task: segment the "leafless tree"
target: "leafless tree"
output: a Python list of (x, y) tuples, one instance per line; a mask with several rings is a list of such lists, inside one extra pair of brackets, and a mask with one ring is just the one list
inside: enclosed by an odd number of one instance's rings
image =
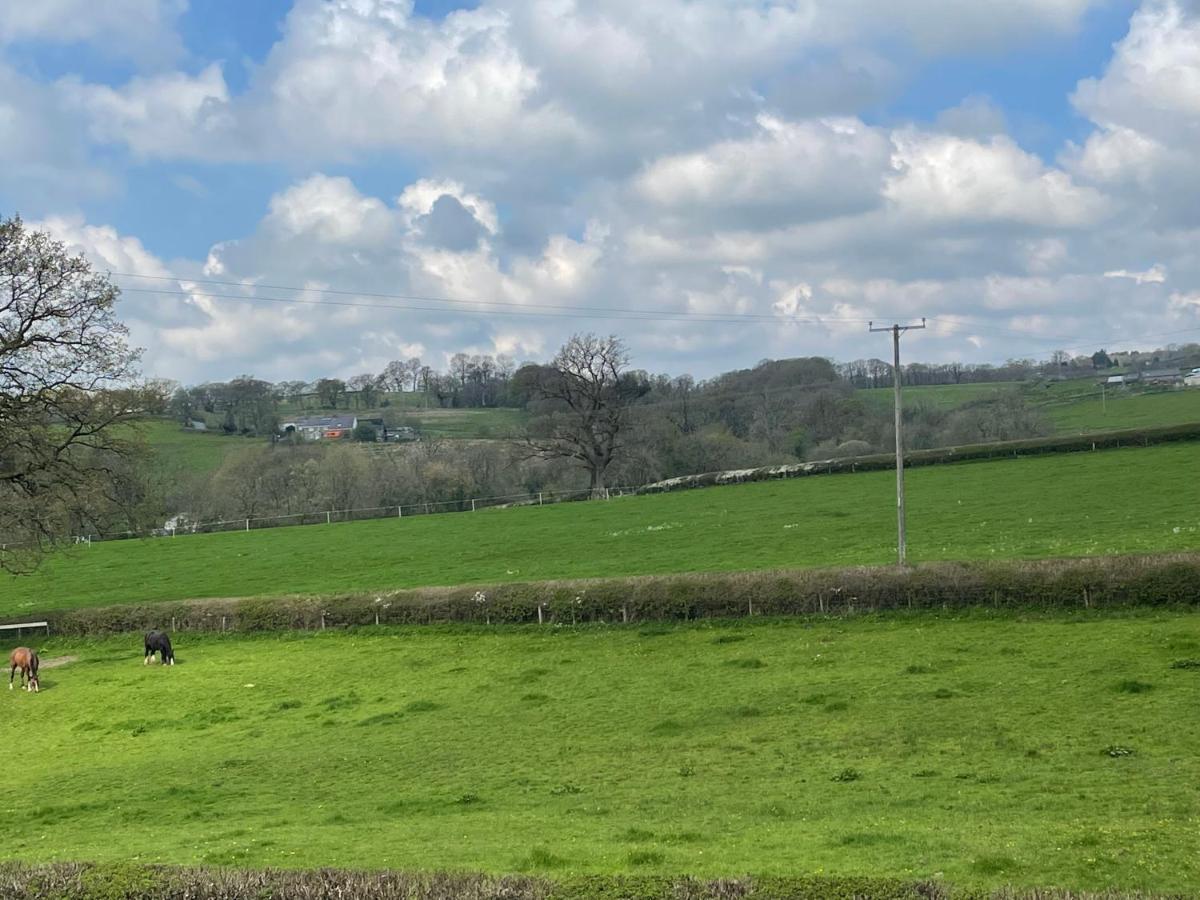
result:
[(528, 427), (524, 443), (531, 455), (544, 459), (571, 459), (588, 471), (592, 496), (603, 495), (607, 469), (622, 449), (621, 436), (628, 423), (630, 405), (638, 394), (638, 388), (624, 370), (628, 363), (628, 353), (622, 341), (615, 336), (601, 338), (588, 334), (572, 336), (548, 366), (537, 367), (532, 387), (536, 414)]
[(129, 424), (143, 406), (140, 392), (130, 387), (138, 354), (126, 345), (127, 330), (112, 312), (119, 291), (107, 276), (94, 273), (83, 256), (71, 256), (64, 245), (44, 233), (26, 229), (20, 219), (0, 221), (0, 540), (8, 549), (0, 551), (0, 568), (18, 572), (34, 565), (41, 554), (64, 537), (66, 528), (89, 524), (121, 500), (123, 461), (137, 451)]

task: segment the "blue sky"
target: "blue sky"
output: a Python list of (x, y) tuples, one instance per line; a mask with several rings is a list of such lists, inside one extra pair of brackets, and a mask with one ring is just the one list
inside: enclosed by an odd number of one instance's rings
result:
[[(1099, 342), (1171, 333), (1195, 339), (1200, 263), (1190, 248), (1199, 110), (1186, 90), (1200, 71), (1200, 32), (1192, 5), (1174, 0), (1014, 0), (994, 3), (768, 0), (664, 0), (660, 4), (418, 0), (114, 0), (109, 4), (48, 0), (46, 9), (0, 10), (0, 209), (52, 229), (110, 270), (172, 276), (175, 294), (128, 293), (123, 307), (152, 368), (174, 367), (182, 381), (252, 370), (272, 378), (351, 374), (409, 353), (438, 363), (457, 350), (545, 356), (573, 329), (628, 330), (639, 366), (704, 375), (769, 356), (815, 353), (845, 359), (872, 353), (858, 326), (873, 316), (927, 314), (939, 323), (921, 343), (924, 358), (990, 362), (1057, 349), (1083, 352)], [(362, 308), (302, 309), (206, 296), (204, 278), (363, 292)], [(369, 309), (369, 295), (382, 293), (475, 301), (462, 316)], [(580, 313), (516, 324), (487, 301)], [(619, 307), (660, 311), (663, 320), (639, 326), (586, 311)], [(329, 328), (347, 327), (356, 337), (328, 346)]]

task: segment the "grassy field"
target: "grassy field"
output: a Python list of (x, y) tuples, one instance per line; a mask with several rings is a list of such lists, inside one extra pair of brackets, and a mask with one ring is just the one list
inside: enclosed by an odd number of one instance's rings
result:
[(504, 408), (487, 409), (413, 409), (405, 412), (405, 422), (416, 424), (423, 438), (460, 439), (488, 439), (503, 438), (520, 427), (527, 417), (523, 410)]
[[(0, 579), (0, 616), (43, 609), (187, 598), (279, 594), (681, 572), (890, 563), (894, 558), (894, 474), (883, 471), (750, 484), (591, 502), (265, 530), (93, 544), (47, 561), (35, 575)], [(1199, 444), (1183, 444), (915, 468), (907, 474), (910, 560), (1030, 558), (1196, 549), (1200, 544)]]
[[(974, 401), (989, 399), (1001, 394), (1017, 391), (1021, 385), (1017, 381), (973, 384), (912, 386), (903, 388), (903, 402), (905, 406), (922, 405), (944, 410), (953, 409)], [(861, 397), (870, 405), (880, 409), (892, 409), (894, 401), (893, 387), (859, 390), (856, 395)]]
[(148, 419), (138, 423), (135, 430), (145, 441), (154, 455), (154, 465), (166, 474), (207, 474), (218, 468), (229, 453), (266, 440), (227, 436), (216, 432), (198, 432), (181, 428), (176, 421), (163, 419)]
[(41, 694), (2, 693), (9, 733), (29, 735), (31, 749), (12, 757), (0, 789), (0, 805), (12, 826), (0, 855), (32, 861), (74, 859), (250, 865), (480, 869), (493, 871), (935, 875), (963, 885), (1031, 884), (1200, 891), (1200, 718), (1194, 714), (1200, 670), (1170, 664), (1200, 656), (1200, 615), (1144, 612), (1119, 616), (917, 616), (631, 628), (386, 629), (247, 637), (177, 635), (178, 666), (143, 668), (137, 636), (88, 642), (45, 638), (42, 657), (78, 656), (77, 662), (45, 670)]
[(1030, 387), (1026, 394), (1028, 400), (1052, 421), (1058, 433), (1078, 433), (1131, 428), (1185, 424), (1200, 421), (1200, 389), (1164, 389), (1145, 391), (1133, 391), (1126, 389), (1107, 389), (1103, 398), (1100, 387), (1090, 380), (1058, 383), (1046, 388)]

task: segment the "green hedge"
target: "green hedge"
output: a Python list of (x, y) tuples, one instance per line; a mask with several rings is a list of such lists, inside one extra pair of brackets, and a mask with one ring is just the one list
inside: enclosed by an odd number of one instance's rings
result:
[(588, 622), (614, 623), (769, 615), (848, 614), (900, 609), (956, 609), (980, 606), (1003, 608), (1101, 608), (1127, 606), (1186, 605), (1200, 603), (1200, 552), (1161, 555), (1096, 557), (1058, 560), (930, 563), (907, 568), (875, 567), (688, 574), (417, 589), (310, 597), (208, 599), (55, 611), (42, 615), (57, 634), (87, 635), (165, 628), (175, 631), (262, 631), (384, 624), (469, 623), (542, 623), (548, 625)]
[[(1141, 447), (1171, 442), (1200, 440), (1200, 422), (1190, 424), (1050, 437), (913, 451), (905, 453), (905, 467), (911, 467), (968, 461), (1017, 457), (1053, 453), (1090, 451), (1128, 447)], [(660, 493), (683, 489), (808, 476), (895, 469), (895, 458), (893, 452), (837, 459), (681, 476), (638, 488), (635, 493)]]
[(1098, 894), (1054, 889), (981, 891), (956, 889), (941, 882), (861, 877), (787, 877), (704, 880), (682, 877), (642, 876), (586, 876), (561, 879), (457, 873), (359, 872), (329, 869), (291, 871), (169, 867), (126, 864), (101, 865), (68, 863), (33, 865), (0, 862), (0, 894), (7, 900), (283, 900), (324, 900), (328, 898), (354, 898), (358, 900), (634, 900), (896, 900), (1134, 900), (1151, 900), (1158, 895), (1110, 890)]

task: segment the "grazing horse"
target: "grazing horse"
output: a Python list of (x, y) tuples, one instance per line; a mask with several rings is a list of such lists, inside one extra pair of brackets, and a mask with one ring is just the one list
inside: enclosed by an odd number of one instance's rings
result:
[(39, 659), (36, 651), (25, 647), (17, 647), (10, 655), (10, 691), (13, 686), (13, 678), (18, 668), (21, 672), (22, 688), (27, 691), (40, 692), (40, 685), (38, 676), (39, 664)]
[(174, 655), (170, 640), (166, 633), (158, 630), (152, 630), (145, 635), (145, 653), (144, 664), (148, 664), (152, 661), (155, 652), (160, 653), (160, 663), (174, 665)]

